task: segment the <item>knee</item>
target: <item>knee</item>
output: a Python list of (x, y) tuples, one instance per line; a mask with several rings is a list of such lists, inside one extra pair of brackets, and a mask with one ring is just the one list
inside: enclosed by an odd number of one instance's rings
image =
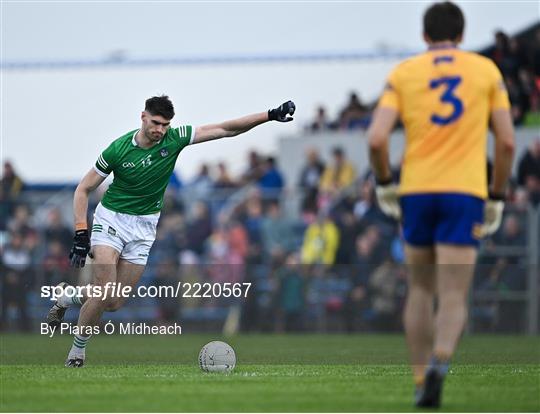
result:
[(106, 300), (105, 311), (110, 312), (114, 312), (118, 310), (122, 307), (123, 303), (122, 299), (116, 298)]

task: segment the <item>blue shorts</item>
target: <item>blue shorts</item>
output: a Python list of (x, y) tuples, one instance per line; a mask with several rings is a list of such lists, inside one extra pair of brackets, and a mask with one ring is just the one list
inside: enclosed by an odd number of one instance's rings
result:
[(478, 246), (480, 238), (480, 227), (483, 223), (484, 209), (484, 200), (475, 196), (455, 193), (427, 193), (425, 194), (408, 194), (400, 197), (403, 221), (403, 232), (406, 242), (414, 246), (431, 246), (438, 243), (447, 244), (467, 245)]

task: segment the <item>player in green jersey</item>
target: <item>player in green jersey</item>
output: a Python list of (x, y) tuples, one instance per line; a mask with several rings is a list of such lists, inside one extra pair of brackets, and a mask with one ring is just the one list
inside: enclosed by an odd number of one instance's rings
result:
[[(141, 128), (127, 133), (116, 140), (100, 154), (94, 166), (83, 178), (75, 191), (74, 201), (75, 234), (70, 256), (72, 266), (84, 267), (87, 254), (93, 258), (93, 285), (101, 288), (102, 293), (107, 292), (107, 284), (115, 283), (133, 287), (137, 284), (144, 270), (150, 249), (155, 239), (156, 229), (165, 191), (179, 154), (186, 146), (221, 138), (236, 136), (268, 121), (290, 122), (295, 111), (295, 105), (291, 100), (274, 109), (215, 124), (196, 127), (187, 124), (173, 129), (170, 122), (174, 116), (173, 104), (166, 95), (148, 99), (141, 117), (142, 123)], [(62, 295), (48, 313), (47, 320), (51, 326), (58, 326), (62, 321), (67, 308), (71, 306), (81, 306), (75, 338), (65, 365), (69, 367), (80, 367), (84, 365), (86, 344), (98, 324), (103, 311), (116, 311), (122, 306), (126, 298), (119, 295), (102, 295), (98, 297)], [(86, 222), (89, 194), (97, 188), (111, 172), (115, 177), (95, 211), (91, 235)], [(68, 284), (60, 284), (65, 289)]]

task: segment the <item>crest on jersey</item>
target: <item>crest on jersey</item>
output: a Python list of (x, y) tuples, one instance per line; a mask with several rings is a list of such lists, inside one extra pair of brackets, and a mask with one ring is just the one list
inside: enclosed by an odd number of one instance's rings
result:
[(165, 148), (164, 148), (160, 150), (160, 154), (162, 157), (166, 157), (169, 154), (167, 149)]

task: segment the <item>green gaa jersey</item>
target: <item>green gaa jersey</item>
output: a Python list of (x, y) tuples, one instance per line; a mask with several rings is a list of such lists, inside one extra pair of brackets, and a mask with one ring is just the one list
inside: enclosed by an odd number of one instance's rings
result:
[(169, 128), (159, 143), (150, 148), (146, 149), (139, 147), (134, 139), (138, 130), (132, 131), (113, 141), (111, 145), (101, 153), (97, 160), (94, 168), (99, 175), (105, 177), (114, 172), (114, 180), (107, 190), (101, 202), (104, 207), (117, 212), (135, 215), (144, 215), (156, 213), (162, 209), (163, 197), (178, 156), (182, 149), (191, 143), (194, 137), (195, 131), (192, 126), (187, 125), (176, 128)]

